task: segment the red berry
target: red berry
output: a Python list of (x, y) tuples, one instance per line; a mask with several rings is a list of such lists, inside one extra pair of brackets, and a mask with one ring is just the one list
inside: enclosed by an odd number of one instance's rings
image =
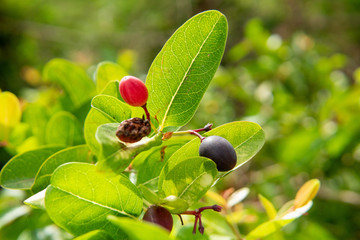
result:
[(148, 91), (144, 83), (139, 79), (135, 77), (131, 76), (125, 76), (120, 82), (119, 86), (119, 90), (121, 95), (125, 102), (132, 106), (136, 106), (137, 107), (145, 105), (147, 101), (148, 97)]

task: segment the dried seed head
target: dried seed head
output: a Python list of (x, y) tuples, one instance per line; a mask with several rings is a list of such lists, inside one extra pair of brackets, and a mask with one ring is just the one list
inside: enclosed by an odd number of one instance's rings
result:
[(150, 133), (151, 129), (150, 123), (147, 119), (145, 120), (141, 118), (130, 118), (132, 119), (125, 120), (121, 122), (116, 132), (116, 135), (119, 139), (120, 140), (124, 142), (131, 143), (137, 142)]

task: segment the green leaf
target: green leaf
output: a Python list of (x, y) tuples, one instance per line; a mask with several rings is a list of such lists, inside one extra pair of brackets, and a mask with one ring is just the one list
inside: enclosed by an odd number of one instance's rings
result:
[(60, 85), (69, 96), (75, 108), (80, 106), (89, 99), (95, 94), (95, 86), (92, 80), (88, 76), (86, 72), (80, 67), (66, 60), (62, 59), (53, 59), (47, 63), (44, 69), (43, 73), (43, 77), (45, 80), (54, 82)]
[(280, 230), (283, 227), (293, 221), (293, 219), (288, 220), (284, 220), (278, 219), (279, 220), (274, 220), (268, 221), (260, 225), (250, 232), (245, 238), (246, 240), (257, 239), (261, 239), (275, 232)]
[(105, 231), (101, 230), (94, 230), (80, 236), (73, 239), (74, 240), (100, 240), (98, 239), (105, 240), (113, 240)]
[[(250, 122), (244, 121), (238, 121), (225, 124), (203, 134), (205, 136), (217, 135), (225, 138), (232, 144), (235, 149), (237, 153), (237, 165), (230, 171), (225, 173), (221, 173), (220, 177), (221, 177), (233, 171), (241, 166), (253, 157), (262, 147), (265, 141), (264, 133), (262, 129), (258, 124)], [(168, 161), (178, 161), (178, 159), (183, 159), (192, 157), (199, 156), (199, 151), (200, 141), (197, 137), (185, 145), (172, 155)]]
[[(94, 154), (99, 155), (100, 153), (100, 146), (98, 142), (95, 137), (96, 132), (98, 127), (106, 123), (113, 123), (120, 122), (131, 117), (131, 112), (128, 106), (116, 98), (112, 96), (104, 95), (98, 95), (93, 98), (92, 103), (92, 108), (86, 118), (84, 126), (84, 130), (85, 138), (86, 142), (91, 150)], [(108, 89), (112, 89), (110, 85)]]
[[(209, 235), (208, 237), (206, 230), (204, 234), (202, 234), (198, 231), (196, 231), (196, 234), (193, 234), (193, 226), (189, 225), (191, 226), (182, 226), (179, 230), (176, 235), (176, 238), (179, 240), (210, 240)], [(206, 229), (207, 231), (207, 228)]]
[[(133, 168), (137, 169), (138, 173), (138, 177), (136, 183), (141, 184), (146, 182), (151, 179), (158, 177), (163, 167), (172, 154), (180, 148), (184, 144), (180, 143), (172, 143), (165, 142), (160, 146), (151, 148), (151, 149), (145, 152), (140, 153), (135, 159), (133, 163)], [(135, 162), (142, 162), (139, 164)], [(135, 165), (138, 164), (138, 166)]]
[(97, 166), (102, 170), (111, 170), (117, 173), (120, 173), (127, 167), (137, 154), (150, 148), (161, 144), (162, 140), (161, 139), (162, 135), (160, 133), (156, 135), (151, 138), (145, 137), (139, 141), (135, 143), (129, 144), (124, 143), (119, 140), (115, 134), (119, 124), (117, 123), (107, 123), (109, 124), (104, 124), (98, 127), (96, 134), (96, 139), (101, 145), (99, 158)]
[(259, 198), (261, 202), (261, 203), (265, 210), (270, 220), (274, 219), (276, 217), (277, 213), (276, 209), (275, 208), (271, 202), (266, 198), (260, 194), (259, 193)]
[[(206, 158), (200, 157), (193, 157), (195, 158), (178, 159), (175, 161), (168, 161), (161, 171), (159, 181), (159, 196), (163, 198), (175, 197), (180, 199), (186, 201), (189, 207), (198, 201), (207, 191), (212, 185), (217, 174), (216, 164), (212, 161)], [(178, 214), (186, 210), (187, 209), (174, 209), (170, 212)]]
[(47, 125), (49, 118), (47, 111), (45, 107), (41, 105), (36, 103), (32, 103), (32, 104), (27, 105), (24, 111), (23, 116), (23, 120), (24, 122), (29, 124), (33, 135), (35, 136), (39, 144), (45, 144), (46, 128), (45, 126)]
[(34, 181), (36, 175), (39, 169), (42, 164), (49, 156), (63, 148), (59, 146), (46, 146), (48, 147), (43, 147), (14, 156), (3, 168), (0, 174), (0, 183), (2, 187), (12, 189), (30, 189)]
[(237, 239), (231, 226), (227, 217), (229, 214), (226, 215), (220, 214), (218, 212), (207, 210), (209, 211), (203, 211), (202, 214), (204, 225), (206, 224), (205, 231), (206, 233), (207, 229), (211, 229), (212, 233), (211, 236), (214, 235), (223, 236), (227, 238), (225, 239)]
[(112, 96), (116, 98), (121, 100), (122, 99), (119, 91), (119, 81), (110, 81), (105, 87), (101, 93), (103, 95), (107, 95)]
[(124, 235), (114, 226), (108, 223), (106, 216), (110, 214), (118, 216), (137, 216), (141, 213), (143, 203), (139, 191), (130, 181), (130, 180), (122, 175), (108, 175), (103, 172), (98, 171), (94, 165), (85, 163), (66, 163), (57, 168), (53, 174), (51, 180), (51, 184), (46, 191), (45, 203), (46, 209), (51, 219), (59, 226), (71, 233), (77, 236), (93, 230), (100, 229), (104, 230), (116, 239), (125, 239)]
[(82, 127), (76, 118), (70, 112), (61, 111), (52, 116), (48, 123), (46, 127), (46, 140), (47, 144), (59, 144), (69, 146), (76, 145), (84, 143)]
[(174, 239), (170, 237), (168, 232), (164, 229), (157, 225), (150, 223), (127, 218), (121, 218), (113, 216), (108, 216), (108, 220), (117, 227), (126, 233), (127, 233), (128, 237), (129, 240), (141, 240), (148, 239), (165, 240), (169, 240)]
[(127, 75), (127, 74), (126, 70), (121, 67), (120, 65), (110, 62), (105, 61), (107, 62), (102, 62), (97, 65), (96, 74), (95, 72), (96, 80), (96, 89), (98, 93), (101, 93), (105, 88), (107, 84), (111, 81), (117, 80), (120, 81), (123, 77)]
[(0, 141), (6, 140), (6, 142), (9, 138), (11, 130), (20, 122), (21, 116), (21, 112), (20, 103), (18, 99), (13, 93), (5, 91), (6, 92), (0, 92)]
[(69, 147), (55, 153), (46, 159), (44, 163), (41, 166), (37, 174), (36, 175), (34, 183), (31, 188), (32, 192), (36, 193), (47, 187), (50, 183), (51, 176), (55, 169), (61, 165), (68, 162), (86, 162), (91, 163), (93, 157), (87, 145), (78, 145), (80, 146)]
[(212, 10), (201, 13), (195, 16), (182, 25), (172, 36), (166, 43), (153, 62), (149, 70), (146, 81), (146, 85), (149, 91), (149, 98), (147, 106), (151, 114), (157, 117), (160, 123), (160, 130), (167, 126), (183, 126), (191, 119), (195, 112), (203, 95), (205, 92), (219, 65), (224, 51), (227, 34), (227, 21), (224, 15), (217, 11)]
[(157, 193), (150, 187), (149, 187), (145, 184), (140, 184), (138, 187), (138, 188), (141, 192), (144, 199), (148, 202), (152, 204), (159, 205), (160, 205), (161, 200)]

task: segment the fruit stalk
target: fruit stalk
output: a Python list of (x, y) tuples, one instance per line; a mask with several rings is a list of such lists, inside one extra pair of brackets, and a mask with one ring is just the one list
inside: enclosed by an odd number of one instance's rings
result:
[(150, 114), (146, 106), (147, 104), (146, 102), (145, 104), (141, 106), (144, 110), (146, 115), (146, 117), (150, 122)]

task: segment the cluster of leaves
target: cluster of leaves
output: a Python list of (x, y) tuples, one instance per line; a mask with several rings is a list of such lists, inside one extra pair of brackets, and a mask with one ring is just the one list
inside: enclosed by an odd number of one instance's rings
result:
[[(204, 97), (207, 101), (201, 103), (198, 111), (188, 127), (198, 127), (205, 118), (216, 124), (220, 121), (225, 121), (234, 117), (251, 120), (261, 124), (266, 134), (267, 143), (257, 156), (254, 163), (260, 171), (252, 172), (246, 176), (258, 176), (252, 182), (252, 187), (273, 201), (279, 201), (280, 195), (284, 198), (292, 197), (295, 183), (302, 182), (310, 176), (321, 180), (323, 192), (320, 192), (319, 205), (310, 215), (306, 224), (300, 222), (285, 234), (284, 238), (301, 239), (299, 232), (307, 234), (317, 238), (331, 239), (340, 237), (352, 239), (356, 239), (353, 226), (358, 226), (358, 219), (352, 214), (355, 208), (360, 204), (358, 200), (360, 188), (359, 167), (359, 137), (357, 133), (359, 129), (359, 88), (360, 72), (359, 68), (353, 72), (347, 73), (342, 70), (350, 60), (344, 54), (334, 53), (323, 43), (316, 42), (312, 37), (302, 32), (297, 32), (289, 39), (283, 39), (280, 35), (268, 33), (260, 19), (253, 19), (246, 24), (243, 40), (230, 49), (225, 57), (226, 67), (220, 68)], [(243, 229), (251, 229), (265, 218), (261, 217)], [(220, 120), (212, 116), (222, 116)], [(227, 97), (219, 99), (219, 95)]]
[[(140, 117), (143, 113), (141, 108), (131, 107), (124, 103), (118, 91), (119, 80), (126, 74), (126, 70), (116, 64), (105, 62), (98, 65), (95, 75), (96, 86), (82, 69), (67, 61), (59, 59), (52, 60), (45, 66), (43, 78), (59, 86), (62, 91), (51, 91), (46, 93), (47, 97), (56, 101), (52, 108), (30, 103), (25, 109), (23, 115), (24, 122), (15, 125), (8, 121), (4, 121), (4, 135), (1, 140), (10, 152), (20, 152), (3, 167), (0, 177), (1, 184), (4, 188), (25, 190), (33, 195), (25, 201), (31, 207), (45, 210), (48, 217), (59, 226), (80, 239), (89, 239), (97, 237), (120, 239), (126, 238), (137, 239), (151, 238), (158, 239), (170, 239), (162, 229), (134, 220), (142, 215), (143, 205), (155, 204), (165, 206), (172, 214), (179, 214), (188, 209), (194, 207), (217, 181), (249, 160), (261, 149), (264, 143), (264, 132), (258, 124), (245, 121), (233, 122), (222, 125), (204, 134), (205, 136), (216, 135), (226, 138), (234, 147), (237, 153), (237, 163), (234, 169), (225, 173), (218, 173), (214, 161), (198, 156), (199, 140), (186, 136), (174, 136), (169, 139), (163, 137), (166, 133), (176, 131), (190, 121), (219, 65), (224, 51), (227, 34), (227, 22), (225, 17), (217, 11), (208, 11), (195, 16), (178, 29), (168, 41), (155, 59), (148, 72), (146, 83), (149, 93), (148, 109), (152, 116), (153, 130), (149, 136), (134, 144), (123, 144), (115, 137), (115, 132), (120, 122), (131, 117)], [(249, 239), (267, 235), (304, 213), (303, 206), (308, 210), (319, 186), (318, 181), (312, 180), (300, 190), (295, 202), (287, 205), (286, 212), (278, 215), (267, 199), (261, 198), (270, 218), (268, 225), (261, 225), (248, 235)], [(8, 93), (2, 93), (6, 107), (15, 96)], [(13, 118), (19, 123), (20, 112), (14, 108), (16, 113)], [(29, 214), (29, 209), (20, 210), (19, 216)], [(45, 227), (50, 222), (47, 220), (41, 223)], [(233, 227), (226, 235), (235, 232)]]

